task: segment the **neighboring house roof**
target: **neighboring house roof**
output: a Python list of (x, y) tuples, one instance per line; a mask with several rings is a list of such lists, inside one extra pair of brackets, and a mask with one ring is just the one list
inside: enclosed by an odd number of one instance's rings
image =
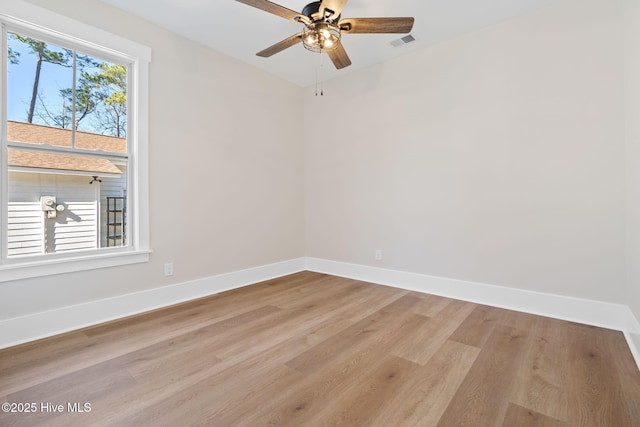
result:
[(8, 165), (11, 167), (20, 167), (59, 170), (86, 172), (97, 173), (120, 174), (123, 172), (108, 159), (84, 157), (46, 153), (25, 151), (10, 149), (8, 152)]
[[(13, 167), (19, 167), (68, 171), (89, 172), (98, 174), (102, 173), (121, 174), (121, 170), (107, 159), (27, 151), (12, 149), (8, 151), (8, 166)], [(7, 121), (7, 136), (9, 141), (71, 147), (72, 143), (71, 130), (19, 122)], [(122, 153), (126, 152), (126, 139), (110, 136), (93, 134), (76, 130), (76, 148)]]

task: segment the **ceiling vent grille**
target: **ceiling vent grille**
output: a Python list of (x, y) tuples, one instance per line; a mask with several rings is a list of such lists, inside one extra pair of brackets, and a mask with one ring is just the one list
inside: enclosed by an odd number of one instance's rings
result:
[(411, 42), (415, 41), (415, 39), (412, 35), (408, 35), (398, 39), (390, 42), (391, 46), (398, 47)]

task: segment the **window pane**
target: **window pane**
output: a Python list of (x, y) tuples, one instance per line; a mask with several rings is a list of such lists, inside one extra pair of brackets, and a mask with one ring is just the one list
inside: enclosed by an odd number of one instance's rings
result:
[(127, 185), (126, 162), (114, 159), (97, 158), (9, 149), (8, 154), (9, 169), (8, 180), (9, 195), (8, 204), (8, 256), (13, 257), (96, 249), (106, 247), (127, 245)]
[(72, 113), (73, 57), (72, 51), (29, 37), (9, 32), (8, 39), (9, 52), (7, 114), (8, 122), (7, 128), (8, 140), (18, 142), (29, 142), (71, 147), (72, 143)]
[(114, 165), (122, 172), (119, 176), (102, 177), (102, 182), (99, 183), (100, 189), (100, 200), (101, 220), (100, 243), (101, 247), (127, 246), (129, 243), (127, 227), (128, 229), (127, 166), (126, 162), (122, 162), (113, 161)]
[[(127, 117), (127, 67), (111, 63), (91, 56), (78, 53), (76, 61), (77, 65), (76, 80), (76, 115), (77, 130), (85, 133), (96, 134), (121, 138), (126, 138)], [(77, 139), (79, 145), (82, 141), (82, 136), (78, 134)]]
[(75, 148), (126, 153), (127, 107), (127, 67), (92, 56), (62, 48), (36, 39), (9, 32), (8, 39), (9, 48), (8, 87), (8, 140), (15, 142), (29, 142), (71, 147), (75, 135)]

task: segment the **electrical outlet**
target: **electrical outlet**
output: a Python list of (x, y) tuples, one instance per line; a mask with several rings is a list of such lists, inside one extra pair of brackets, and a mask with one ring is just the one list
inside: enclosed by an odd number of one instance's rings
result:
[(164, 274), (166, 277), (171, 276), (174, 274), (174, 269), (173, 262), (169, 262), (164, 264)]
[(382, 250), (379, 249), (375, 251), (375, 260), (380, 261), (381, 261), (383, 257), (382, 254)]

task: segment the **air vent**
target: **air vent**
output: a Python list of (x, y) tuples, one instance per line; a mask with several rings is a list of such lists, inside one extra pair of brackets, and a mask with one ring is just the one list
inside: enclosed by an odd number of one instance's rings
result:
[(408, 35), (398, 39), (390, 42), (391, 46), (398, 47), (411, 42), (415, 41), (415, 39), (412, 35)]

